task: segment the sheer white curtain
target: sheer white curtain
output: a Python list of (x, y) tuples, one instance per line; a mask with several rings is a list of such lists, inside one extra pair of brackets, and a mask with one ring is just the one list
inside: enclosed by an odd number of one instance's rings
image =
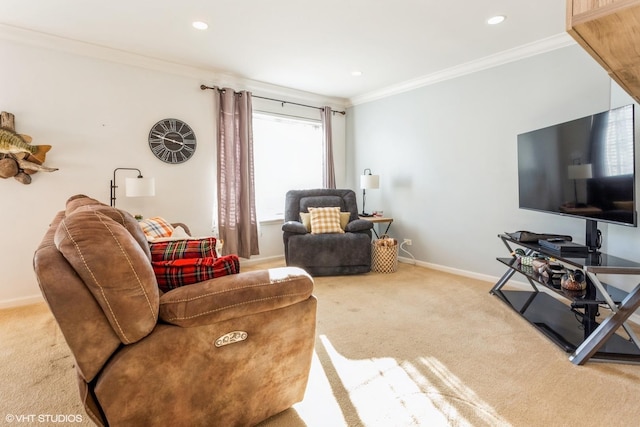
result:
[(331, 126), (332, 110), (330, 107), (326, 106), (320, 109), (321, 113), (321, 120), (323, 131), (323, 188), (336, 189), (334, 164), (332, 145), (332, 130)]
[(224, 242), (222, 254), (235, 254), (244, 258), (259, 254), (255, 198), (253, 146), (252, 123), (252, 104), (251, 93), (246, 91), (239, 92), (226, 88), (214, 91), (217, 97), (216, 112), (218, 117), (217, 158), (218, 221), (219, 236)]

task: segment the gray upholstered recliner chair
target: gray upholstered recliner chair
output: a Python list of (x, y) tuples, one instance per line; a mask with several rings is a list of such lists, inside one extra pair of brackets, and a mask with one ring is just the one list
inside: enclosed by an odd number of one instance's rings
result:
[[(354, 274), (370, 272), (371, 266), (371, 231), (373, 224), (368, 221), (359, 219), (356, 196), (353, 190), (345, 189), (313, 189), (309, 190), (292, 190), (286, 193), (283, 232), (283, 236), (286, 266), (295, 266), (304, 268), (308, 273), (314, 276)], [(345, 233), (312, 234), (302, 222), (300, 213), (309, 213), (309, 208), (315, 207), (340, 207), (341, 212), (346, 212), (350, 213), (348, 221), (344, 229)]]

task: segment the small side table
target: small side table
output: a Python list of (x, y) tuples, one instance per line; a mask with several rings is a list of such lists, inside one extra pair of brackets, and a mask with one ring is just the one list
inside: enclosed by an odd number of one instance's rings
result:
[[(375, 224), (382, 223), (387, 223), (387, 226), (384, 233), (382, 234), (387, 234), (388, 231), (392, 222), (393, 222), (393, 218), (387, 217), (377, 216), (373, 216), (367, 217), (359, 216), (360, 219), (366, 220), (371, 222)], [(380, 238), (374, 226), (373, 230), (376, 237), (376, 238)]]

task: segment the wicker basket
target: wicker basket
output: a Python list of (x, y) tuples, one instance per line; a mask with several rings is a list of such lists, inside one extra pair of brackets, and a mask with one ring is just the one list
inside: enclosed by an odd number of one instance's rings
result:
[(397, 271), (398, 257), (398, 244), (396, 240), (388, 237), (387, 235), (382, 235), (380, 238), (372, 242), (371, 258), (372, 256), (371, 269), (373, 272), (384, 273), (392, 273)]

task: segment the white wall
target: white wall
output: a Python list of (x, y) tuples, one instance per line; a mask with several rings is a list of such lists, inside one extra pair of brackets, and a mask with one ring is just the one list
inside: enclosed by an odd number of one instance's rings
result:
[[(28, 302), (38, 298), (40, 294), (32, 267), (33, 254), (54, 214), (63, 208), (68, 196), (83, 193), (109, 204), (109, 182), (116, 167), (132, 167), (141, 169), (143, 176), (156, 178), (156, 198), (125, 198), (124, 193), (124, 178), (136, 176), (134, 172), (118, 171), (117, 207), (146, 216), (160, 215), (171, 221), (180, 221), (189, 225), (194, 235), (210, 235), (215, 195), (215, 127), (213, 113), (213, 91), (200, 91), (199, 84), (223, 84), (233, 79), (198, 70), (192, 70), (156, 61), (136, 60), (114, 53), (115, 60), (107, 60), (111, 53), (39, 36), (18, 34), (18, 41), (6, 36), (6, 32), (0, 32), (0, 51), (4, 64), (0, 69), (0, 110), (15, 114), (17, 132), (32, 135), (34, 144), (48, 144), (54, 146), (47, 156), (46, 165), (59, 168), (55, 173), (36, 173), (30, 185), (22, 185), (12, 178), (0, 181), (0, 222), (3, 226), (0, 249), (0, 307)], [(159, 120), (170, 117), (178, 118), (189, 124), (196, 134), (198, 142), (196, 153), (189, 161), (179, 165), (168, 165), (155, 158), (148, 147), (147, 137), (150, 127)], [(334, 100), (252, 82), (232, 81), (231, 88), (252, 90), (255, 94), (314, 105), (330, 105), (337, 109), (344, 109)], [(261, 257), (281, 256), (283, 252), (280, 224), (268, 224), (261, 228)], [(317, 110), (286, 106), (257, 99), (254, 104), (264, 110), (320, 116)], [(340, 154), (345, 152), (344, 119), (336, 115), (334, 127), (336, 149)], [(339, 178), (344, 183), (345, 167), (343, 153), (338, 171)], [(263, 93), (251, 89), (252, 85), (261, 88)]]
[[(490, 276), (500, 275), (503, 270), (494, 258), (506, 252), (496, 234), (521, 229), (572, 234), (578, 242), (584, 239), (584, 221), (519, 210), (517, 206), (516, 134), (631, 102), (615, 85), (612, 95), (610, 77), (576, 45), (350, 108), (346, 117), (334, 116), (334, 148), (338, 186), (358, 189), (358, 176), (366, 167), (381, 175), (381, 189), (367, 192), (367, 210), (381, 209), (396, 219), (389, 231), (395, 237), (413, 239), (412, 253), (423, 262)], [(146, 216), (157, 215), (189, 224), (195, 234), (210, 234), (215, 186), (215, 159), (212, 91), (200, 91), (199, 84), (216, 84), (252, 90), (255, 94), (317, 105), (328, 104), (340, 109), (339, 101), (251, 82), (235, 81), (228, 77), (168, 65), (165, 73), (161, 63), (114, 61), (95, 55), (77, 54), (76, 49), (49, 39), (42, 43), (3, 38), (0, 31), (0, 50), (5, 66), (0, 67), (0, 110), (15, 113), (17, 131), (33, 136), (34, 143), (53, 145), (45, 164), (61, 169), (55, 173), (34, 175), (32, 185), (23, 185), (12, 179), (0, 181), (0, 222), (4, 225), (0, 248), (0, 307), (30, 301), (40, 295), (32, 269), (32, 256), (50, 220), (71, 194), (84, 193), (108, 203), (109, 183), (115, 167), (136, 167), (156, 179), (157, 197), (129, 200), (119, 188), (117, 206)], [(167, 165), (154, 158), (147, 146), (147, 134), (152, 124), (165, 117), (178, 117), (191, 125), (199, 139), (196, 155), (183, 165)], [(640, 261), (639, 231), (634, 228), (600, 225), (605, 234), (605, 251)], [(280, 223), (261, 224), (261, 258), (283, 255)], [(315, 111), (255, 99), (253, 107), (296, 115), (315, 115)], [(118, 175), (118, 183), (123, 185), (127, 172)]]
[[(411, 238), (414, 246), (406, 247), (420, 262), (491, 277), (500, 276), (505, 270), (494, 258), (505, 255), (506, 249), (497, 237), (500, 232), (522, 230), (569, 234), (577, 241), (584, 242), (585, 221), (518, 209), (517, 166), (516, 140), (518, 134), (608, 109), (611, 105), (611, 80), (603, 69), (579, 46), (575, 45), (350, 108), (347, 117), (348, 162), (357, 175), (366, 167), (380, 175), (381, 189), (367, 191), (367, 205), (369, 210), (382, 209), (395, 220), (388, 232), (398, 239)], [(640, 261), (640, 230), (633, 228), (601, 224), (605, 239), (605, 249), (619, 256)], [(622, 95), (614, 101), (619, 104), (632, 102), (628, 96)], [(356, 183), (358, 177), (351, 175), (351, 182)]]

